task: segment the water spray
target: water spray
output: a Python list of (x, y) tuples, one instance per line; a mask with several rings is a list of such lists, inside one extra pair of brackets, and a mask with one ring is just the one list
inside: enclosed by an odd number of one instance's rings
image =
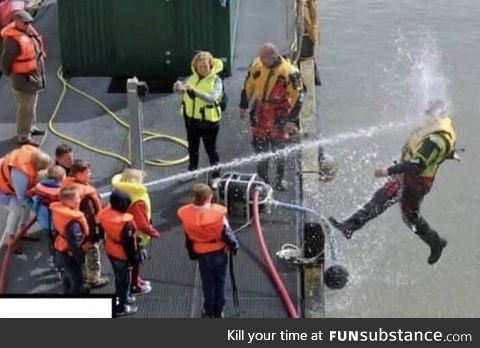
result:
[(320, 182), (326, 183), (331, 181), (335, 179), (337, 172), (337, 166), (333, 157), (325, 152), (322, 146), (318, 146), (317, 153), (318, 170), (305, 170), (301, 172), (304, 174), (318, 174)]
[[(292, 210), (307, 214), (312, 214), (319, 220), (321, 227), (321, 233), (327, 234), (330, 245), (330, 256), (333, 263), (325, 272), (324, 277), (325, 284), (332, 289), (339, 289), (344, 287), (348, 281), (348, 272), (343, 266), (336, 264), (337, 260), (337, 245), (329, 223), (325, 217), (314, 210), (300, 205), (292, 204), (278, 201), (273, 198), (273, 190), (271, 186), (262, 181), (256, 174), (234, 173), (227, 173), (222, 176), (218, 185), (217, 197), (219, 201), (226, 205), (230, 214), (245, 216), (245, 223), (235, 231), (237, 233), (251, 224), (252, 220), (252, 215), (251, 211), (253, 202), (252, 197), (255, 190), (260, 192), (259, 207), (260, 211), (268, 209), (277, 208)], [(305, 250), (292, 244), (285, 244), (277, 254), (279, 258), (288, 260), (297, 265), (304, 266), (316, 263), (323, 255), (323, 250), (312, 257), (305, 257)]]
[[(330, 255), (333, 265), (327, 268), (324, 274), (324, 282), (329, 288), (336, 289), (342, 289), (347, 283), (349, 274), (347, 270), (344, 266), (337, 264), (338, 256), (336, 241), (329, 222), (323, 215), (312, 209), (303, 206), (277, 201), (272, 199), (269, 203), (275, 207), (311, 214), (317, 217), (322, 228), (322, 232), (328, 236), (330, 247)], [(276, 256), (292, 258), (293, 254), (292, 249), (292, 245), (286, 244), (282, 248), (277, 254)], [(315, 261), (322, 255), (318, 255), (312, 258), (306, 259), (295, 255), (294, 262), (298, 264), (307, 264)]]
[[(362, 138), (369, 138), (381, 133), (388, 131), (393, 131), (410, 126), (412, 122), (391, 122), (378, 126), (373, 126), (343, 133), (332, 136), (288, 146), (280, 150), (272, 152), (261, 153), (232, 160), (232, 161), (192, 171), (185, 172), (144, 183), (145, 187), (150, 187), (160, 185), (174, 181), (189, 181), (190, 178), (217, 170), (238, 167), (249, 164), (258, 162), (263, 160), (280, 156), (287, 156), (293, 153), (313, 148), (318, 148), (327, 145), (335, 145), (350, 140)], [(106, 198), (110, 196), (111, 192), (105, 192), (100, 194), (100, 198)]]

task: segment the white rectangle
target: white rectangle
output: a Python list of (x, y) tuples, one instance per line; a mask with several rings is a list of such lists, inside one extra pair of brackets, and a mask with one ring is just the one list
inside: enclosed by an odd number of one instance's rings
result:
[(112, 318), (112, 300), (109, 298), (0, 298), (0, 318)]

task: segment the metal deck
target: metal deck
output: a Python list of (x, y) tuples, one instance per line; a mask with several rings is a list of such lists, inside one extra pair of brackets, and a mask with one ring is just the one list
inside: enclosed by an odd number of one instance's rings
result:
[[(152, 187), (150, 191), (153, 204), (153, 222), (163, 233), (162, 237), (152, 243), (151, 258), (142, 269), (143, 277), (152, 281), (153, 293), (138, 297), (139, 311), (136, 317), (199, 317), (202, 300), (199, 276), (196, 263), (189, 260), (184, 245), (184, 237), (175, 213), (178, 207), (187, 202), (192, 182), (183, 184), (173, 180), (163, 185)], [(242, 0), (241, 5), (233, 76), (226, 80), (226, 90), (229, 96), (229, 105), (221, 125), (218, 147), (222, 162), (252, 154), (251, 139), (248, 122), (237, 119), (237, 111), (241, 88), (246, 71), (260, 44), (267, 41), (276, 42), (281, 49), (287, 46), (285, 35), (285, 5), (277, 0)], [(241, 249), (235, 260), (236, 272), (240, 301), (240, 313), (235, 313), (230, 296), (227, 301), (226, 317), (279, 318), (288, 316), (266, 272), (252, 229), (248, 228), (239, 233)], [(72, 92), (68, 92), (55, 124), (58, 130), (100, 148), (127, 154), (126, 130), (120, 127), (91, 102)], [(45, 239), (41, 242), (21, 242), (26, 254), (13, 257), (7, 287), (7, 293), (58, 293), (62, 290), (59, 281), (50, 270), (47, 261), (48, 253)], [(55, 75), (60, 63), (58, 43), (56, 4), (51, 4), (43, 13), (37, 23), (38, 30), (44, 35), (49, 55), (47, 60), (48, 84), (47, 90), (42, 93), (39, 102), (39, 122), (46, 122), (49, 118), (62, 88)], [(183, 120), (178, 116), (179, 97), (174, 95), (149, 95), (144, 105), (145, 119), (145, 128), (185, 138)], [(294, 213), (282, 211), (263, 216), (265, 237), (273, 258), (276, 251), (285, 243), (299, 243), (300, 217)], [(107, 94), (110, 79), (96, 78), (75, 78), (70, 81), (73, 85), (94, 96), (120, 115), (126, 116), (126, 96), (121, 94)], [(109, 191), (110, 178), (125, 166), (120, 161), (96, 155), (73, 145), (76, 157), (86, 159), (92, 163), (93, 182), (100, 192)], [(0, 79), (0, 151), (2, 155), (14, 147), (14, 109), (6, 78)], [(178, 158), (187, 154), (184, 148), (164, 142), (152, 141), (145, 144), (146, 157)], [(297, 178), (298, 164), (294, 158), (290, 158), (286, 176), (290, 184), (288, 192), (276, 195), (276, 199), (288, 202), (299, 202), (300, 184)], [(301, 304), (301, 285), (299, 271), (279, 263), (280, 271), (295, 302)], [(147, 167), (147, 182), (185, 171), (187, 164), (163, 168)], [(41, 147), (52, 154), (55, 146), (63, 141), (48, 132)], [(250, 173), (255, 170), (255, 164), (233, 170)], [(112, 276), (109, 262), (104, 258), (103, 266), (106, 274)], [(0, 209), (0, 228), (4, 226), (5, 209)], [(201, 165), (206, 166), (206, 155), (201, 152)], [(112, 284), (101, 292), (113, 292)], [(236, 227), (236, 220), (231, 220), (232, 226)], [(231, 294), (229, 287), (226, 295)]]

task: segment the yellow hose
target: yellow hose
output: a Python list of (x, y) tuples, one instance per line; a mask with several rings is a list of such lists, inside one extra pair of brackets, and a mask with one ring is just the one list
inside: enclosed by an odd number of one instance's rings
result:
[[(67, 90), (69, 89), (86, 98), (104, 110), (112, 119), (125, 128), (130, 129), (129, 125), (99, 100), (75, 87), (68, 83), (63, 76), (61, 66), (57, 72), (57, 77), (60, 81), (62, 85), (62, 91), (48, 123), (48, 128), (55, 136), (73, 143), (95, 153), (120, 160), (130, 166), (131, 162), (129, 159), (119, 154), (97, 148), (80, 140), (71, 137), (55, 129), (53, 125), (54, 121), (57, 116), (66, 94)], [(145, 142), (152, 140), (164, 139), (188, 148), (188, 142), (183, 139), (168, 135), (149, 131), (143, 131), (143, 135), (147, 136), (142, 140)], [(173, 160), (155, 159), (145, 161), (145, 164), (153, 166), (171, 166), (180, 164), (188, 161), (188, 155), (182, 158)], [(130, 150), (130, 145), (129, 148), (129, 157), (131, 157)], [(130, 143), (130, 136), (129, 139), (129, 145)]]

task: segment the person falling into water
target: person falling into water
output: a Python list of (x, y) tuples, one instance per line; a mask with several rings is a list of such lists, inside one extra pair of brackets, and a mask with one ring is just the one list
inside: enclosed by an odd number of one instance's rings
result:
[(346, 238), (350, 239), (353, 233), (369, 221), (381, 214), (388, 208), (394, 204), (400, 201), (402, 217), (407, 226), (415, 232), (430, 248), (429, 265), (437, 262), (441, 255), (448, 242), (434, 230), (430, 226), (420, 213), (420, 206), (424, 197), (430, 190), (439, 167), (446, 159), (459, 159), (456, 155), (455, 150), (456, 134), (450, 116), (446, 111), (446, 103), (440, 99), (430, 103), (425, 115), (427, 119), (425, 125), (412, 132), (402, 151), (401, 162), (390, 167), (377, 169), (374, 174), (376, 178), (389, 177), (385, 185), (375, 192), (371, 200), (347, 219), (341, 222), (337, 221), (334, 217), (329, 217), (330, 223), (336, 228), (341, 231)]

